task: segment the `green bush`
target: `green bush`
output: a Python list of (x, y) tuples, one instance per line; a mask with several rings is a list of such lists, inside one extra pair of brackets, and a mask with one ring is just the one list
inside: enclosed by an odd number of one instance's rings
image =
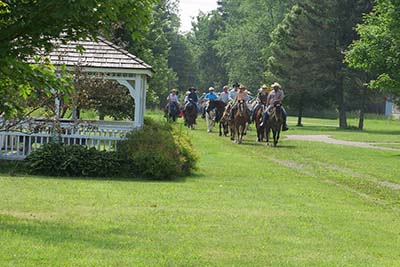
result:
[(181, 130), (176, 129), (172, 125), (165, 122), (157, 122), (147, 117), (143, 129), (135, 131), (128, 135), (128, 139), (118, 144), (118, 149), (120, 156), (130, 162), (130, 172), (135, 175), (158, 180), (169, 180), (184, 175), (188, 174), (195, 169), (197, 158), (190, 141), (187, 135)]
[(88, 148), (84, 146), (76, 145), (66, 145), (59, 143), (50, 143), (31, 153), (26, 159), (26, 168), (29, 173), (34, 174), (38, 174), (54, 176), (81, 176), (85, 177), (89, 176), (94, 177), (102, 177), (118, 175), (122, 172), (124, 166), (124, 162), (118, 158), (118, 154), (115, 152), (99, 151), (94, 148)]

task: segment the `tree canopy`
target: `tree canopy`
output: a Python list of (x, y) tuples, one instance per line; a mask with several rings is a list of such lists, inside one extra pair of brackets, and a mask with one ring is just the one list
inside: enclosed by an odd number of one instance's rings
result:
[(400, 22), (399, 18), (400, 10), (400, 5), (398, 1), (390, 0), (377, 0), (374, 9), (364, 17), (363, 23), (357, 26), (357, 31), (361, 38), (354, 41), (351, 45), (346, 53), (346, 62), (352, 67), (363, 70), (369, 73), (372, 77), (369, 83), (370, 87), (376, 89), (382, 89), (394, 96), (400, 96), (400, 56), (399, 52), (400, 48)]
[(152, 5), (156, 0), (130, 1), (120, 0), (104, 1), (96, 0), (78, 1), (70, 0), (66, 1), (50, 0), (27, 0), (23, 1), (0, 1), (0, 116), (8, 118), (20, 111), (24, 99), (35, 96), (34, 92), (39, 90), (49, 95), (52, 88), (62, 89), (71, 88), (72, 83), (66, 79), (56, 76), (56, 69), (48, 62), (38, 65), (27, 64), (27, 59), (32, 58), (40, 52), (52, 51), (53, 45), (52, 40), (58, 38), (65, 42), (89, 37), (94, 38), (100, 34), (108, 35), (117, 24), (131, 29), (133, 38), (140, 39), (144, 30), (150, 19)]

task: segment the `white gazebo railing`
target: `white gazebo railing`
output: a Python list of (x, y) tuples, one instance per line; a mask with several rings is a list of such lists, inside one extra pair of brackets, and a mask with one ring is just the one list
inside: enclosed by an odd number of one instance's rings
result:
[[(70, 122), (61, 122), (55, 131), (54, 125), (47, 123), (43, 125), (43, 121), (37, 120), (32, 123), (26, 123), (19, 125), (14, 131), (6, 131), (0, 132), (0, 159), (11, 159), (20, 160), (26, 158), (31, 152), (36, 150), (43, 145), (53, 141), (58, 141), (70, 145), (84, 145), (88, 147), (93, 147), (99, 150), (113, 151), (117, 151), (117, 142), (125, 139), (128, 132), (136, 129), (131, 122), (115, 121), (83, 121), (78, 123)], [(57, 132), (61, 134), (54, 134)]]

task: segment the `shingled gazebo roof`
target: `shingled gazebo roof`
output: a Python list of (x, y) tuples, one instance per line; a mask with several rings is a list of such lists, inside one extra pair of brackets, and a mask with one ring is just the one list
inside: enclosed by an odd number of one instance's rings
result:
[[(154, 73), (152, 67), (134, 55), (110, 42), (99, 36), (96, 41), (92, 40), (71, 41), (65, 44), (55, 40), (55, 50), (44, 56), (50, 59), (54, 65), (65, 65), (68, 67), (72, 67), (79, 66), (84, 68), (88, 71), (108, 73), (115, 73), (146, 74), (151, 77)], [(84, 47), (83, 51), (77, 51), (78, 46)]]

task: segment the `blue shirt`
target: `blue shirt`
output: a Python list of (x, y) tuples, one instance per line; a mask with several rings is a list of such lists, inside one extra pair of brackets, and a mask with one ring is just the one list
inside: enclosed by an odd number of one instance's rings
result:
[(207, 99), (211, 100), (215, 100), (219, 97), (214, 93), (213, 92), (211, 93), (207, 93), (204, 98)]

